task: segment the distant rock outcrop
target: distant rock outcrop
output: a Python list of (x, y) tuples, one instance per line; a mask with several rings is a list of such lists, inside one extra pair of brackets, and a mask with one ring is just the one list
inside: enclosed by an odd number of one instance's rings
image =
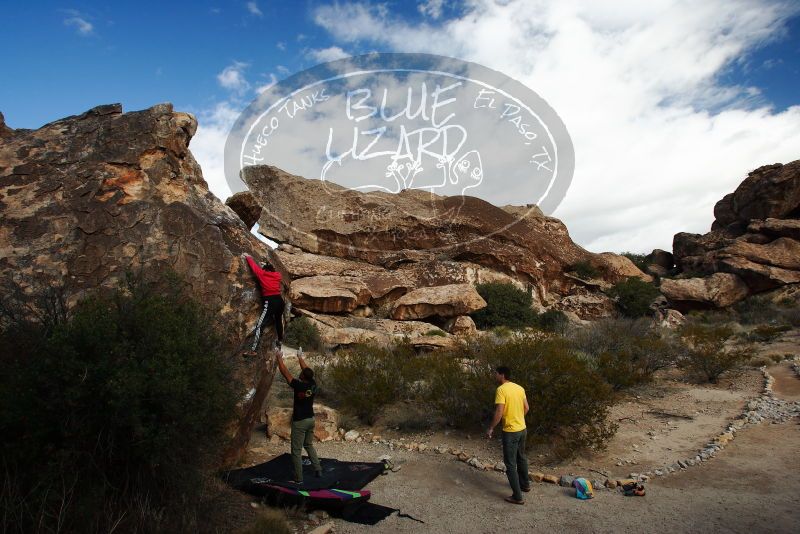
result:
[[(727, 195), (717, 203), (714, 209), (715, 219), (710, 232), (702, 235), (685, 233), (676, 234), (673, 241), (674, 262), (683, 277), (706, 277), (725, 272), (724, 285), (718, 284), (723, 278), (706, 279), (702, 284), (685, 280), (662, 284), (662, 290), (669, 299), (679, 305), (691, 301), (706, 290), (706, 298), (699, 299), (709, 306), (720, 307), (729, 305), (749, 295), (800, 282), (800, 160), (783, 165), (777, 164), (764, 166), (752, 171), (733, 193)], [(725, 294), (724, 298), (710, 296), (709, 292), (718, 295)], [(694, 298), (684, 299), (688, 290)]]
[(187, 146), (197, 127), (194, 116), (173, 111), (171, 104), (162, 104), (143, 111), (123, 113), (119, 104), (96, 107), (82, 114), (55, 121), (36, 130), (11, 130), (0, 120), (0, 284), (28, 293), (52, 286), (63, 287), (70, 306), (84, 294), (100, 287), (117, 287), (128, 271), (147, 273), (174, 270), (190, 284), (192, 293), (216, 314), (226, 335), (230, 352), (219, 357), (232, 358), (242, 397), (239, 418), (231, 427), (231, 446), (225, 460), (234, 462), (246, 446), (252, 428), (262, 413), (274, 367), (263, 358), (244, 359), (234, 353), (257, 320), (261, 307), (255, 281), (240, 256), (244, 252), (263, 259), (269, 251), (251, 234), (237, 215), (210, 193), (201, 171)]

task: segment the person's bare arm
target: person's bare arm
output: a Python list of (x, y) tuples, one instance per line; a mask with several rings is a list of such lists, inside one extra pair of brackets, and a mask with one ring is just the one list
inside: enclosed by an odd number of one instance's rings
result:
[(281, 373), (288, 383), (292, 382), (293, 378), (286, 365), (283, 359), (282, 352), (278, 350), (277, 357), (277, 361), (279, 369)]
[(490, 426), (487, 431), (487, 435), (491, 440), (494, 429), (501, 420), (505, 409), (505, 404), (496, 404), (495, 414), (494, 415)]
[(526, 397), (524, 400), (524, 415), (528, 415), (526, 414), (528, 413), (530, 408)]
[(303, 357), (301, 352), (298, 351), (297, 356), (298, 362), (302, 370), (308, 367)]

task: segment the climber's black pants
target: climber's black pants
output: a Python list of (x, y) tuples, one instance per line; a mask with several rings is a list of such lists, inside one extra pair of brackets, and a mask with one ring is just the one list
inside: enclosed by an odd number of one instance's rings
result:
[(264, 306), (255, 330), (255, 336), (252, 348), (252, 351), (256, 351), (260, 342), (261, 336), (263, 329), (273, 324), (274, 326), (278, 341), (283, 341), (283, 313), (285, 304), (283, 298), (279, 295), (273, 295), (264, 297)]

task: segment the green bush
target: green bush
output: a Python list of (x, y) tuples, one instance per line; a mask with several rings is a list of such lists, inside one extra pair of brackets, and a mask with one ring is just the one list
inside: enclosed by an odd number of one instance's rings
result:
[(171, 277), (154, 284), (137, 283), (119, 290), (87, 298), (60, 319), (27, 321), (6, 317), (0, 335), (0, 361), (4, 367), (0, 382), (0, 432), (4, 437), (0, 449), (6, 482), (0, 491), (5, 532), (53, 530), (89, 532), (191, 530), (196, 527), (199, 501), (207, 470), (218, 458), (227, 426), (233, 415), (236, 400), (229, 366), (225, 362), (221, 338), (211, 316), (184, 291), (179, 280)]
[(411, 344), (402, 343), (386, 346), (366, 345), (358, 345), (339, 351), (328, 365), (323, 366), (320, 384), (330, 395), (334, 403), (369, 424), (373, 424), (382, 408), (389, 404), (409, 397), (413, 384), (423, 376), (423, 370), (419, 363), (424, 356), (417, 356)]
[(637, 278), (631, 277), (614, 285), (610, 291), (610, 295), (615, 298), (617, 307), (624, 316), (629, 317), (642, 317), (651, 315), (650, 305), (659, 294), (658, 289), (651, 283), (645, 282)]
[(442, 353), (428, 366), (428, 401), (452, 424), (461, 428), (481, 430), (490, 422), (494, 409), (494, 393), (497, 386), (493, 379), (493, 369), (500, 365), (508, 365), (512, 370), (512, 381), (525, 387), (531, 409), (526, 417), (528, 429), (529, 443), (550, 443), (558, 456), (566, 456), (584, 447), (601, 447), (615, 432), (616, 427), (605, 420), (613, 398), (612, 389), (578, 357), (564, 338), (540, 340), (527, 336), (521, 336), (508, 341), (474, 340), (455, 350)]
[(284, 337), (284, 341), (287, 345), (297, 348), (301, 347), (306, 350), (313, 351), (319, 351), (322, 347), (322, 343), (320, 333), (317, 327), (306, 317), (299, 317), (289, 322), (286, 329)]
[(568, 324), (568, 320), (566, 316), (562, 311), (556, 310), (548, 310), (538, 315), (537, 314), (535, 323), (536, 327), (546, 332), (563, 333)]
[(705, 325), (689, 322), (682, 328), (681, 335), (688, 347), (686, 358), (686, 365), (710, 382), (715, 383), (722, 374), (739, 369), (754, 355), (750, 346), (738, 344), (734, 346), (726, 346), (727, 342), (734, 336), (734, 330), (728, 325)]
[(583, 260), (585, 261), (580, 261), (567, 267), (567, 271), (584, 280), (589, 280), (599, 278), (601, 274), (599, 270), (593, 266), (590, 262)]
[(612, 388), (581, 358), (564, 338), (556, 337), (541, 341), (525, 334), (502, 340), (487, 338), (468, 340), (456, 348), (416, 355), (410, 345), (402, 344), (387, 347), (359, 346), (341, 352), (324, 369), (321, 384), (346, 413), (354, 413), (368, 423), (374, 422), (383, 408), (402, 400), (411, 402), (402, 409), (408, 413), (421, 406), (432, 412), (425, 419), (414, 415), (414, 421), (427, 424), (437, 418), (455, 427), (473, 431), (485, 430), (494, 412), (495, 383), (493, 369), (500, 365), (509, 365), (513, 372), (512, 380), (526, 388), (531, 409), (526, 418), (529, 431), (529, 443), (548, 442), (558, 456), (567, 456), (584, 447), (600, 448), (615, 432), (616, 427), (605, 419), (614, 397)]
[(771, 298), (767, 295), (756, 295), (750, 297), (735, 304), (733, 308), (740, 324), (750, 325), (765, 324), (773, 325), (786, 324), (794, 326), (800, 326), (800, 307), (797, 306), (792, 299), (787, 298), (778, 303), (773, 302)]
[(791, 330), (791, 327), (787, 325), (767, 325), (763, 324), (756, 327), (751, 331), (744, 334), (744, 338), (748, 341), (755, 342), (767, 342), (771, 341), (779, 336), (783, 333)]
[(665, 330), (653, 328), (649, 320), (641, 318), (635, 319), (620, 318), (595, 321), (588, 326), (574, 329), (570, 336), (577, 350), (583, 354), (598, 373), (616, 390), (624, 389), (649, 380), (655, 371), (665, 368), (677, 362), (686, 351), (680, 340)]
[(532, 299), (530, 294), (509, 283), (491, 282), (493, 283), (478, 284), (475, 289), (488, 304), (485, 308), (474, 313), (472, 317), (479, 329), (487, 329), (499, 326), (503, 326), (511, 328), (522, 328), (536, 325), (536, 314), (532, 308)]

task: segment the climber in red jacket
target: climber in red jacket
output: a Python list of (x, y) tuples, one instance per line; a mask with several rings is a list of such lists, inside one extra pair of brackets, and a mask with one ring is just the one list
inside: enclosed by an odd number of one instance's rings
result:
[(276, 334), (276, 348), (280, 349), (283, 338), (283, 315), (285, 303), (281, 295), (281, 274), (275, 271), (272, 265), (267, 262), (261, 268), (248, 254), (242, 254), (258, 280), (261, 290), (264, 306), (255, 330), (255, 337), (250, 351), (244, 352), (245, 356), (255, 356), (260, 340), (263, 328), (273, 323)]

